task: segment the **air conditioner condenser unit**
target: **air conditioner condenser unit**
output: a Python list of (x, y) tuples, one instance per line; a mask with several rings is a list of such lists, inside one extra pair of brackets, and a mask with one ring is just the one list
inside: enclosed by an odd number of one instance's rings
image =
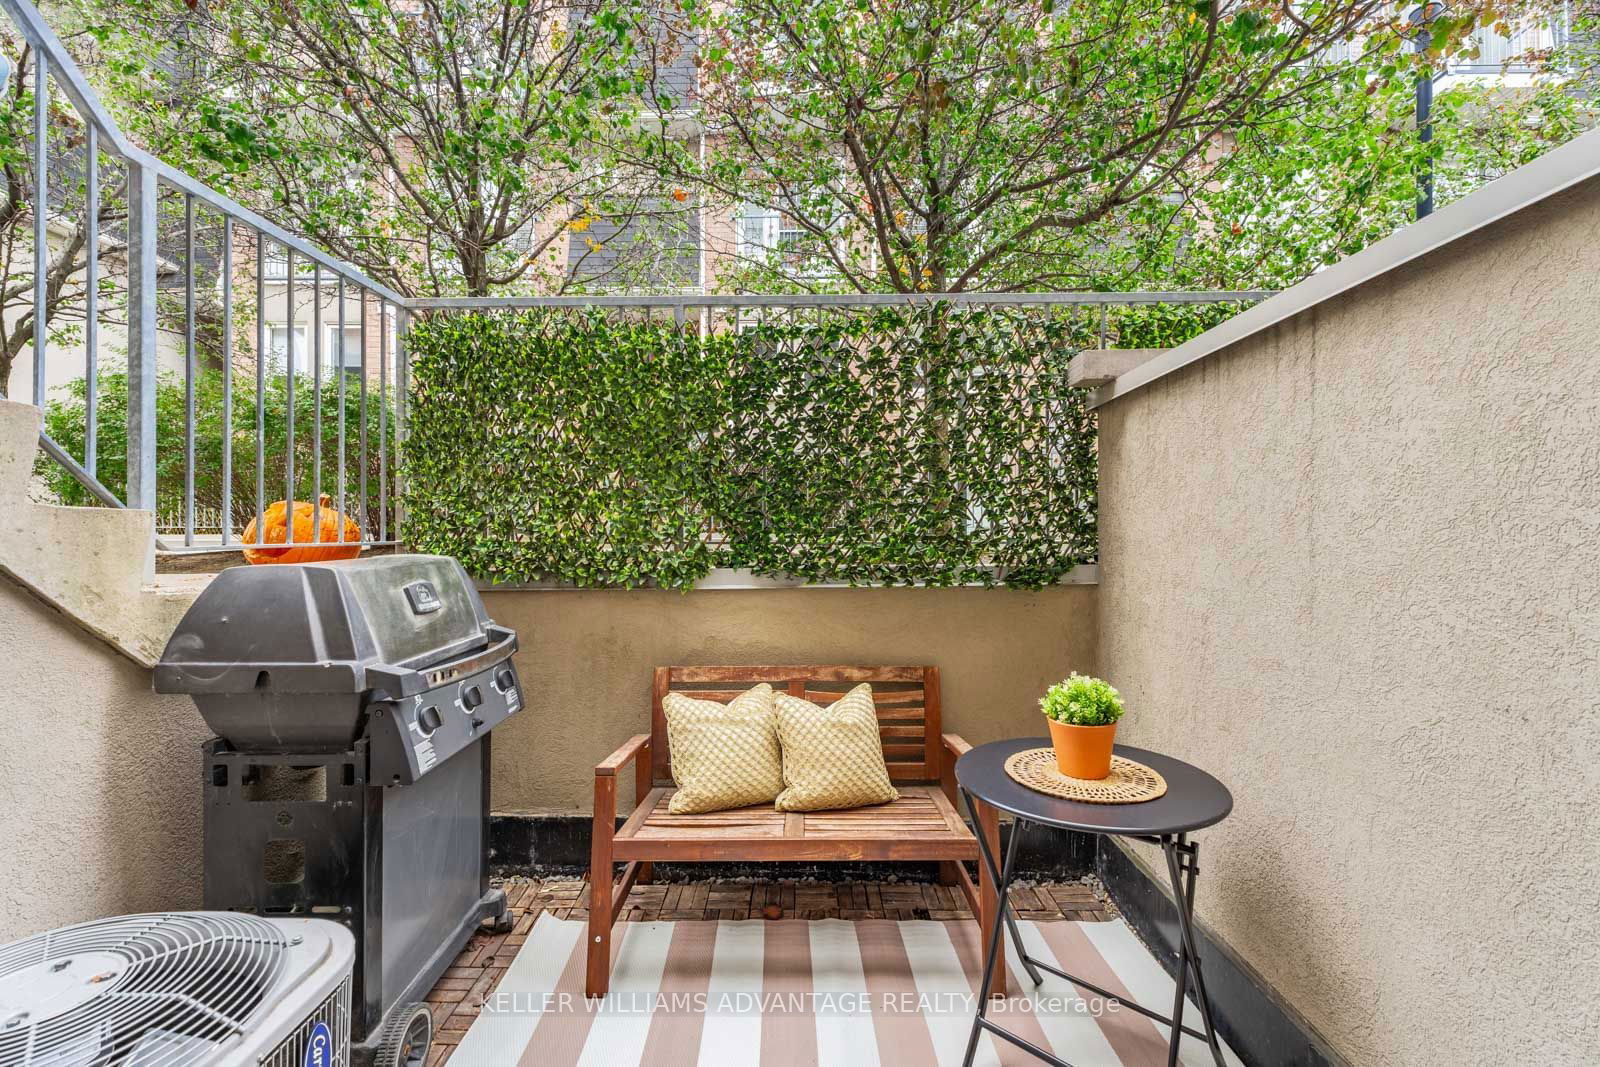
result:
[(350, 1004), (354, 943), (352, 935), (338, 923), (315, 919), (266, 918), (226, 912), (172, 912), (107, 918), (50, 931), (0, 946), (0, 1067), (350, 1067)]

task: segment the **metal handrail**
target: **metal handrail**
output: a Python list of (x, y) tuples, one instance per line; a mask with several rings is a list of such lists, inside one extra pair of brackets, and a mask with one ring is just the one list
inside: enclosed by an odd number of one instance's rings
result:
[(407, 305), (412, 310), (444, 309), (473, 310), (599, 307), (624, 308), (708, 308), (901, 306), (945, 303), (1010, 306), (1124, 306), (1158, 304), (1193, 304), (1259, 301), (1274, 294), (1273, 290), (1223, 290), (1215, 291), (1142, 291), (1120, 292), (1071, 291), (1006, 293), (966, 292), (813, 294), (730, 294), (459, 297), (412, 298)]
[(105, 505), (114, 508), (125, 508), (124, 504), (118, 497), (84, 469), (72, 455), (42, 431), (39, 435), (39, 448), (51, 459), (65, 469), (71, 474)]
[[(42, 433), (40, 448), (103, 504), (156, 511), (158, 348), (157, 293), (160, 262), (176, 256), (159, 248), (157, 202), (163, 186), (183, 196), (182, 341), (184, 404), (182, 544), (157, 543), (164, 551), (199, 552), (264, 544), (264, 516), (269, 498), (263, 397), (268, 378), (267, 285), (280, 286), (288, 311), (284, 384), (287, 406), (282, 493), (285, 501), (297, 498), (295, 404), (298, 383), (316, 391), (309, 484), (314, 530), (320, 530), (324, 468), (322, 410), (326, 389), (324, 327), (337, 323), (337, 475), (338, 513), (349, 516), (348, 495), (353, 488), (361, 507), (361, 545), (394, 545), (401, 539), (409, 369), (406, 335), (413, 314), (432, 312), (557, 308), (664, 309), (684, 320), (688, 311), (953, 305), (1100, 309), (1100, 345), (1106, 345), (1108, 309), (1114, 306), (1256, 302), (1272, 294), (1261, 290), (1208, 291), (847, 294), (727, 294), (461, 297), (408, 297), (148, 152), (128, 140), (34, 5), (25, 0), (0, 0), (2, 8), (34, 50), (35, 108), (33, 131), (35, 254), (34, 323), (47, 323), (50, 96), (52, 82), (71, 103), (85, 125), (85, 434), (83, 462)], [(98, 278), (101, 153), (121, 158), (127, 166), (128, 357), (127, 504), (97, 478)], [(197, 343), (196, 216), (199, 209), (221, 216), (222, 397), (220, 545), (201, 544), (196, 540), (197, 382), (200, 373)], [(242, 229), (254, 235), (255, 313), (254, 542), (242, 543), (233, 529), (234, 253)], [(359, 424), (346, 426), (347, 330), (360, 329)], [(297, 352), (296, 283), (308, 284), (313, 295), (308, 354)], [(34, 339), (34, 403), (45, 408), (47, 329), (37, 328)], [(377, 311), (377, 369), (368, 366), (369, 306)], [(282, 277), (268, 277), (268, 248), (281, 249)], [(358, 325), (347, 323), (348, 291), (360, 306)], [(375, 420), (367, 412), (372, 383), (381, 398)], [(301, 355), (311, 356), (311, 375), (297, 383)], [(337, 316), (324, 315), (328, 292), (336, 290)], [(365, 515), (375, 479), (377, 515)], [(358, 457), (359, 478), (348, 477), (351, 455)], [(310, 264), (310, 275), (302, 277), (296, 264)], [(392, 386), (395, 406), (391, 420), (388, 404)]]
[(83, 120), (93, 125), (100, 138), (111, 143), (99, 146), (134, 166), (153, 168), (158, 179), (281, 244), (396, 304), (404, 305), (408, 298), (313, 244), (155, 156), (128, 140), (37, 9), (26, 0), (0, 0), (0, 9), (4, 9), (30, 44), (46, 58), (48, 69), (57, 86), (69, 97)]
[[(85, 129), (84, 246), (85, 444), (82, 464), (48, 437), (41, 438), (41, 448), (99, 501), (119, 507), (125, 503), (97, 477), (99, 218), (103, 203), (98, 178), (102, 154), (122, 159), (127, 171), (128, 420), (127, 505), (155, 511), (158, 362), (157, 287), (160, 261), (157, 204), (163, 185), (183, 196), (183, 232), (184, 550), (210, 550), (194, 541), (197, 376), (195, 242), (197, 208), (222, 217), (223, 420), (231, 429), (233, 393), (233, 252), (238, 226), (252, 232), (258, 255), (270, 244), (280, 247), (289, 264), (286, 384), (291, 403), (290, 430), (285, 441), (286, 499), (294, 499), (292, 401), (298, 359), (292, 265), (297, 255), (337, 285), (340, 327), (345, 319), (347, 290), (353, 290), (361, 310), (361, 514), (365, 521), (368, 449), (366, 322), (369, 303), (376, 304), (380, 326), (380, 413), (376, 446), (380, 468), (399, 467), (405, 425), (403, 392), (397, 398), (392, 439), (388, 427), (389, 324), (396, 327), (394, 381), (405, 383), (403, 332), (408, 322), (408, 297), (130, 142), (37, 9), (26, 0), (0, 0), (0, 5), (32, 50), (35, 95), (32, 137), (34, 245), (33, 403), (46, 407), (48, 321), (53, 308), (48, 294), (50, 193), (50, 95), (54, 87), (72, 104)], [(266, 357), (265, 286), (258, 283), (256, 314), (257, 441), (256, 543), (264, 543), (264, 457), (261, 416)], [(397, 502), (402, 480), (396, 468), (393, 480), (381, 477), (376, 522), (362, 522), (361, 544), (390, 544), (387, 513)], [(319, 433), (312, 445), (312, 485), (319, 491), (323, 466), (320, 414), (323, 398), (324, 341), (320, 328), (311, 340)], [(345, 437), (345, 335), (339, 334), (338, 511), (348, 515)], [(231, 526), (232, 432), (222, 435), (222, 548), (240, 547)], [(313, 491), (313, 529), (320, 529), (320, 499)], [(319, 287), (313, 305), (320, 321), (323, 290)], [(291, 521), (287, 541), (295, 542)]]

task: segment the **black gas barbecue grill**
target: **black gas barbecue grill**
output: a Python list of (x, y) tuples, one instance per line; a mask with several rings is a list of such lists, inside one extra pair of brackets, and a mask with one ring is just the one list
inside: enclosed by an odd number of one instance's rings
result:
[(393, 555), (345, 562), (232, 568), (220, 573), (183, 618), (154, 673), (157, 691), (190, 694), (217, 737), (205, 745), (205, 907), (271, 914), (316, 914), (345, 922), (357, 938), (352, 1034), (365, 1054), (389, 1057), (409, 1026), (421, 1029), (419, 1003), (483, 919), (505, 920), (505, 895), (487, 885), (489, 731), (521, 707), (522, 695), (512, 659), (517, 635), (492, 623), (461, 564), (445, 556)]

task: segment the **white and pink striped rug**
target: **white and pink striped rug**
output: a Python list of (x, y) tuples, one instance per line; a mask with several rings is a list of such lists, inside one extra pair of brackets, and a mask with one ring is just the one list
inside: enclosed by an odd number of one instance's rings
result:
[[(979, 983), (980, 947), (976, 923), (890, 920), (623, 922), (614, 927), (612, 993), (596, 1003), (583, 997), (585, 923), (542, 916), (450, 1060), (450, 1067), (516, 1067), (738, 1065), (805, 1067), (812, 1065), (960, 1065), (967, 1041)], [(1011, 1000), (996, 1004), (991, 1015), (1009, 1029), (1081, 1067), (1166, 1064), (1167, 1028), (1050, 976), (1035, 990), (1011, 958)], [(1122, 922), (1023, 921), (1019, 926), (1031, 953), (1102, 987), (1165, 1012), (1172, 1006), (1173, 982)], [(985, 1065), (1038, 1063), (1015, 1046), (984, 1034), (976, 1061)], [(1196, 1067), (1212, 1063), (1203, 1041), (1185, 1038), (1180, 1062)], [(1199, 1025), (1192, 1002), (1185, 1020)]]

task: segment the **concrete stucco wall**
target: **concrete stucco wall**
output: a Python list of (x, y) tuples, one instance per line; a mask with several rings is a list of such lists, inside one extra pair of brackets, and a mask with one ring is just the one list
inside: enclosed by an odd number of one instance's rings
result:
[(1235, 813), (1201, 838), (1200, 917), (1356, 1064), (1591, 1063), (1600, 1041), (1600, 497), (1600, 181), (1590, 181), (1101, 407), (1099, 667), (1128, 699), (1121, 739), (1167, 751), (1212, 770), (1235, 791)]
[(0, 690), (6, 697), (6, 743), (0, 747), (0, 809), (6, 812), (7, 851), (0, 869), (0, 943), (49, 927), (121, 913), (199, 907), (201, 890), (201, 793), (199, 744), (209, 735), (189, 698), (153, 694), (148, 673), (0, 575)]
[[(649, 732), (651, 673), (657, 665), (745, 663), (931, 664), (942, 668), (944, 732), (959, 732), (972, 742), (1043, 732), (1036, 702), (1050, 682), (1094, 666), (1094, 586), (1076, 585), (1031, 592), (977, 589), (796, 589), (666, 591), (496, 591), (483, 595), (493, 618), (518, 630), (522, 645), (517, 660), (529, 706), (494, 733), (493, 806), (500, 811), (591, 811), (594, 765), (635, 733)], [(632, 773), (619, 778), (619, 811), (631, 809)]]

